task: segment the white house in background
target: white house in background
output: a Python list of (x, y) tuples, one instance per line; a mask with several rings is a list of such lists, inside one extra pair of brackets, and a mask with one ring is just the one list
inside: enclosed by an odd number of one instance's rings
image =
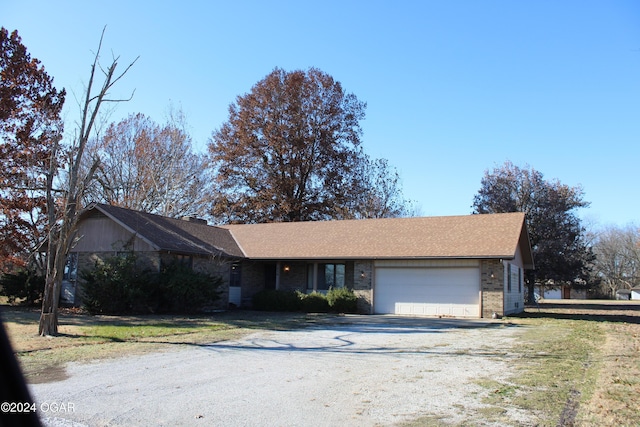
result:
[(555, 300), (566, 299), (586, 299), (587, 295), (585, 289), (579, 289), (564, 285), (560, 286), (544, 285), (536, 285), (534, 293), (535, 293), (536, 299)]
[(631, 294), (630, 299), (633, 300), (640, 300), (640, 288), (634, 288), (632, 289), (631, 290)]

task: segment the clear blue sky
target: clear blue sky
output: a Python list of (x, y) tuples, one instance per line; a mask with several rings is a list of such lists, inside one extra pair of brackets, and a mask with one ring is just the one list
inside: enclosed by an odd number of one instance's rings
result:
[(81, 95), (103, 25), (107, 25), (105, 52), (119, 54), (123, 66), (139, 55), (140, 59), (114, 94), (123, 97), (135, 88), (135, 98), (112, 112), (112, 121), (139, 111), (162, 123), (171, 102), (185, 111), (197, 147), (204, 150), (211, 133), (227, 119), (228, 105), (277, 67), (289, 70), (318, 67), (342, 83), (345, 89), (367, 103), (366, 119), (362, 122), (364, 147), (374, 157), (385, 157), (401, 172), (405, 196), (418, 202), (423, 215), (468, 215), (484, 172), (509, 160), (522, 167), (528, 164), (546, 176), (572, 186), (581, 184), (591, 207), (579, 213), (588, 223), (624, 225), (640, 220), (640, 2), (634, 0), (524, 1), (437, 0), (429, 1), (202, 1), (162, 2), (110, 1), (106, 2), (5, 0), (0, 3), (0, 25), (18, 30), (31, 55), (40, 59), (58, 87), (67, 88), (67, 130), (78, 113), (73, 94)]

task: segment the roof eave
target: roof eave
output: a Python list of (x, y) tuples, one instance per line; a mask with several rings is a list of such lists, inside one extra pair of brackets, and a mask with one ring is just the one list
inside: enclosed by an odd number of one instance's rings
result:
[(513, 254), (508, 255), (481, 255), (459, 256), (373, 256), (369, 255), (359, 256), (344, 256), (338, 255), (316, 256), (305, 257), (295, 256), (265, 257), (246, 257), (247, 260), (256, 261), (276, 261), (281, 260), (294, 261), (331, 260), (431, 260), (446, 259), (450, 260), (461, 259), (475, 259), (479, 260), (494, 259), (498, 259), (511, 260), (515, 258)]

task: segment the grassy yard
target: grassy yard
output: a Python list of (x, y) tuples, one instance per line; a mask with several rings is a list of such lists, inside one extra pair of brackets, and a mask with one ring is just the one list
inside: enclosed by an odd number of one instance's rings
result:
[(640, 304), (631, 303), (624, 305), (613, 302), (598, 304), (592, 302), (566, 303), (560, 304), (548, 303), (529, 309), (522, 316), (505, 319), (505, 322), (522, 326), (525, 331), (513, 351), (517, 374), (506, 381), (494, 381), (489, 378), (478, 379), (478, 383), (490, 390), (485, 416), (485, 421), (492, 421), (505, 425), (521, 425), (510, 421), (510, 411), (523, 411), (530, 414), (531, 426), (640, 426), (638, 419), (637, 398), (640, 394)]
[[(515, 367), (515, 375), (500, 381), (490, 378), (478, 378), (477, 383), (487, 391), (485, 406), (470, 424), (523, 425), (521, 421), (514, 421), (513, 413), (526, 414), (526, 426), (640, 426), (637, 413), (637, 398), (640, 394), (640, 304), (597, 303), (591, 302), (560, 304), (549, 303), (528, 310), (521, 316), (504, 318), (504, 325), (518, 325), (522, 330), (517, 343), (510, 351), (508, 356)], [(32, 383), (65, 379), (65, 364), (73, 361), (80, 362), (162, 350), (169, 348), (238, 338), (256, 330), (288, 329), (308, 326), (318, 321), (330, 321), (327, 315), (311, 315), (295, 313), (266, 313), (237, 311), (206, 316), (91, 316), (69, 312), (60, 314), (60, 337), (42, 338), (37, 335), (38, 310), (19, 309), (3, 306), (2, 316), (16, 353), (28, 380)], [(411, 425), (440, 425), (438, 420), (426, 418)]]

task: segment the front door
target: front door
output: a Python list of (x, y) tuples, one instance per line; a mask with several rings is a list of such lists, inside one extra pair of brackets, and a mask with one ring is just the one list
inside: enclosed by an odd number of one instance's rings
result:
[(264, 269), (265, 289), (271, 290), (275, 290), (276, 286), (276, 264), (265, 264)]
[(563, 294), (563, 299), (571, 299), (571, 288), (568, 286), (563, 286), (562, 290)]

